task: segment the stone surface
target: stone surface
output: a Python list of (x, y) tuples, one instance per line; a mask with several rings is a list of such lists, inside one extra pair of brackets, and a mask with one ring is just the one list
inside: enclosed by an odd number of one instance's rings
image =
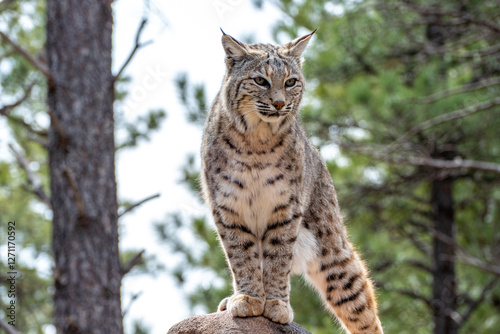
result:
[(312, 334), (295, 322), (287, 325), (275, 323), (264, 317), (234, 318), (226, 311), (205, 315), (201, 315), (188, 318), (178, 323), (169, 329), (168, 334), (241, 334), (245, 333), (272, 334), (284, 333), (289, 334)]

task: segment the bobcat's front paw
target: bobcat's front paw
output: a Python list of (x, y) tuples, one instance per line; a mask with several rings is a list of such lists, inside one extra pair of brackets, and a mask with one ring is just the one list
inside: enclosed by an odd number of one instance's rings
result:
[(227, 297), (225, 298), (219, 303), (218, 308), (218, 312), (225, 311), (227, 308), (227, 304), (230, 297)]
[(238, 294), (227, 298), (222, 301), (219, 305), (219, 310), (223, 310), (227, 308), (231, 313), (234, 317), (243, 317), (258, 316), (263, 314), (264, 308), (264, 301), (257, 297), (253, 297), (246, 295), (242, 294)]
[(266, 301), (263, 315), (274, 322), (285, 324), (291, 323), (293, 320), (293, 311), (289, 303), (286, 303), (280, 300), (276, 299)]

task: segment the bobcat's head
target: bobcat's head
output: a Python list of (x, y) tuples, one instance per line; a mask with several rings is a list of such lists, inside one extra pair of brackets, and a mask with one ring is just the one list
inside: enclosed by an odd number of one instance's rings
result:
[(301, 56), (314, 32), (294, 40), (283, 46), (275, 46), (268, 44), (261, 44), (247, 45), (238, 41), (223, 32), (222, 43), (226, 56), (227, 73), (224, 80), (221, 98), (237, 127), (244, 131), (250, 130), (263, 121), (269, 123), (283, 122), (285, 118), (295, 116), (298, 112), (298, 108), (301, 101), (305, 85), (304, 78), (301, 68), (302, 60)]

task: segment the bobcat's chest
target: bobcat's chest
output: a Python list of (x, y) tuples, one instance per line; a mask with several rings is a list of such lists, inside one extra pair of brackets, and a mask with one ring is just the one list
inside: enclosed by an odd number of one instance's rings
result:
[(247, 226), (256, 236), (262, 236), (267, 226), (284, 215), (288, 215), (291, 209), (290, 201), (296, 191), (297, 184), (293, 182), (295, 166), (294, 150), (285, 136), (275, 138), (266, 145), (253, 145), (248, 142), (248, 136), (245, 142), (236, 137), (227, 136), (222, 138), (220, 143), (224, 149), (226, 158), (224, 167), (219, 170), (217, 177), (217, 190), (215, 200), (217, 205), (236, 221)]
[(262, 235), (273, 216), (279, 206), (288, 203), (291, 193), (289, 182), (289, 178), (281, 164), (270, 157), (257, 162), (251, 158), (246, 161), (238, 159), (228, 161), (227, 168), (223, 171), (222, 180), (227, 181), (220, 184), (220, 193), (217, 197), (216, 201), (227, 208), (234, 211), (239, 218), (240, 222), (245, 224), (250, 230), (258, 236)]

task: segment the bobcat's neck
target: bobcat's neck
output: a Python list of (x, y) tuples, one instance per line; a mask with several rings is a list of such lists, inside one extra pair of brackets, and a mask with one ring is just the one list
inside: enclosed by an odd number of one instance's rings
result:
[(292, 126), (296, 121), (294, 117), (290, 115), (274, 123), (270, 123), (260, 120), (253, 124), (246, 121), (240, 122), (241, 118), (233, 118), (229, 116), (228, 110), (218, 109), (218, 115), (214, 119), (217, 125), (219, 136), (223, 136), (232, 142), (239, 145), (239, 149), (250, 152), (258, 153), (256, 156), (273, 150), (273, 147), (281, 146), (285, 142), (295, 135), (296, 126)]

